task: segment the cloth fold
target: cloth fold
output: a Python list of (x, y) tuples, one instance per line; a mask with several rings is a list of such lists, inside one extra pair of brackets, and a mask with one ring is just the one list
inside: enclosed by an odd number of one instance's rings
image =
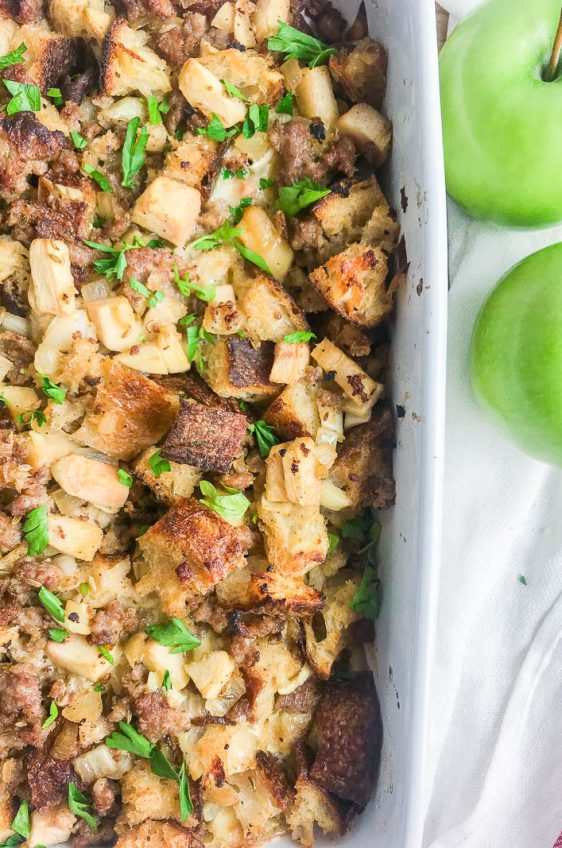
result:
[[(469, 219), (453, 202), (449, 202), (450, 277), (444, 535), (435, 675), (432, 687), (430, 761), (432, 777), (423, 848), (552, 848), (562, 829), (562, 759), (559, 748), (562, 733), (562, 540), (562, 472), (525, 456), (499, 433), (475, 404), (468, 378), (468, 353), (472, 328), (481, 305), (500, 277), (515, 263), (544, 246), (562, 240), (562, 225), (539, 231), (514, 231)], [(462, 17), (480, 4), (475, 0), (440, 0), (452, 15)]]

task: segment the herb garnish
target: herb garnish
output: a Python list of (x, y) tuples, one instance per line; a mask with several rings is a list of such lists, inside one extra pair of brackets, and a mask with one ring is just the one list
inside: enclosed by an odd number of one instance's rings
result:
[(4, 69), (13, 65), (21, 63), (23, 59), (23, 55), (27, 49), (26, 45), (22, 43), (13, 51), (1, 57), (0, 58), (0, 69)]
[(173, 265), (173, 271), (175, 284), (180, 292), (184, 297), (188, 297), (193, 294), (200, 300), (207, 303), (211, 302), (216, 297), (216, 286), (212, 285), (206, 286), (200, 286), (190, 281), (190, 272), (186, 272), (184, 279), (180, 278), (177, 265)]
[(203, 135), (207, 135), (208, 137), (221, 143), (235, 135), (239, 131), (239, 127), (236, 126), (228, 130), (224, 127), (217, 115), (213, 113), (211, 120), (206, 128), (196, 128), (196, 134)]
[(146, 126), (143, 126), (137, 137), (140, 120), (138, 116), (129, 121), (122, 151), (122, 170), (123, 178), (121, 185), (130, 189), (134, 188), (133, 178), (143, 166), (145, 161), (145, 151), (150, 135)]
[(63, 622), (65, 618), (64, 610), (60, 599), (44, 586), (41, 586), (38, 592), (38, 597), (45, 610), (57, 621)]
[(245, 258), (270, 275), (272, 274), (263, 258), (243, 245), (240, 240), (241, 232), (236, 226), (242, 218), (243, 212), (252, 202), (251, 198), (243, 198), (238, 206), (230, 208), (231, 215), (229, 220), (225, 221), (221, 226), (214, 231), (198, 239), (190, 245), (193, 249), (205, 251), (211, 250), (223, 244), (231, 245)]
[(200, 370), (202, 371), (204, 367), (204, 361), (202, 352), (199, 345), (203, 342), (207, 342), (214, 346), (216, 345), (215, 338), (201, 326), (197, 327), (192, 325), (187, 327), (186, 333), (187, 345), (187, 357), (189, 362), (196, 360)]
[(250, 432), (254, 434), (261, 457), (265, 460), (269, 455), (270, 451), (273, 446), (280, 443), (280, 440), (275, 433), (273, 427), (266, 423), (262, 418), (253, 423), (249, 427)]
[(162, 688), (166, 691), (172, 691), (172, 682), (170, 672), (166, 669), (164, 672), (162, 680)]
[(11, 827), (14, 831), (25, 839), (29, 838), (30, 832), (30, 820), (28, 803), (24, 800), (20, 805), (20, 806), (11, 824)]
[(105, 175), (88, 163), (82, 163), (82, 169), (86, 175), (90, 176), (98, 185), (103, 192), (112, 192), (111, 184)]
[(294, 108), (294, 98), (293, 93), (289, 90), (287, 90), (279, 102), (276, 108), (276, 112), (279, 114), (287, 114), (292, 117)]
[(151, 625), (145, 628), (150, 637), (160, 644), (173, 649), (169, 652), (175, 654), (184, 653), (200, 646), (201, 642), (199, 638), (191, 633), (180, 618), (172, 618), (169, 622), (162, 624)]
[(24, 534), (28, 545), (28, 554), (31, 556), (37, 556), (43, 553), (48, 544), (48, 518), (46, 505), (42, 505), (32, 510), (28, 513), (22, 528)]
[(42, 725), (42, 728), (45, 729), (49, 727), (55, 721), (58, 716), (58, 707), (55, 701), (53, 699), (50, 704), (49, 711), (49, 715)]
[(129, 488), (133, 485), (133, 478), (128, 472), (121, 468), (119, 468), (117, 472), (118, 479), (121, 484)]
[(147, 105), (149, 120), (149, 124), (154, 125), (162, 124), (162, 115), (168, 113), (171, 107), (165, 98), (160, 103), (154, 95), (150, 95), (147, 99)]
[(228, 522), (236, 524), (241, 520), (250, 506), (250, 502), (243, 493), (231, 487), (223, 486), (227, 494), (222, 494), (208, 481), (203, 480), (199, 482), (199, 487), (204, 497), (199, 501), (218, 514)]
[(109, 650), (103, 645), (98, 645), (98, 650), (99, 654), (108, 662), (112, 665), (115, 665), (115, 660), (113, 656)]
[(220, 81), (229, 96), (237, 98), (245, 103), (249, 103), (249, 100), (237, 86), (225, 79), (221, 79)]
[(40, 380), (41, 384), (41, 388), (46, 397), (50, 398), (57, 404), (62, 404), (66, 397), (66, 391), (57, 384), (52, 381), (47, 375), (37, 372), (37, 376)]
[(331, 55), (337, 51), (317, 39), (279, 20), (279, 28), (276, 34), (268, 39), (268, 49), (283, 53), (289, 58), (301, 59), (307, 62), (310, 69), (326, 63)]
[(59, 106), (64, 104), (64, 99), (61, 92), (60, 88), (52, 87), (47, 90), (47, 96), (51, 98), (55, 106)]
[(68, 790), (68, 806), (71, 812), (77, 816), (85, 820), (91, 830), (96, 830), (98, 826), (98, 822), (89, 811), (91, 805), (87, 798), (78, 788), (74, 783), (69, 783)]
[(269, 107), (265, 104), (261, 105), (253, 104), (249, 107), (247, 115), (242, 125), (241, 131), (244, 137), (248, 139), (253, 137), (258, 132), (267, 132), (269, 120)]
[(301, 330), (286, 335), (282, 340), (286, 343), (305, 343), (313, 339), (317, 338), (315, 333), (308, 331)]
[(7, 105), (6, 110), (6, 114), (10, 116), (22, 111), (28, 111), (39, 112), (41, 109), (41, 93), (39, 88), (34, 85), (4, 79), (2, 81), (9, 92), (12, 96)]
[(74, 131), (70, 131), (70, 136), (75, 149), (83, 149), (87, 147), (88, 141), (79, 133)]
[(39, 427), (46, 423), (47, 419), (45, 413), (41, 410), (27, 410), (17, 415), (16, 422), (23, 425), (30, 424), (35, 421), (36, 421)]
[(149, 466), (157, 478), (163, 473), (171, 471), (171, 466), (169, 461), (161, 456), (161, 450), (159, 449), (153, 454), (152, 454), (148, 461)]
[(65, 629), (59, 628), (52, 628), (48, 630), (50, 638), (54, 641), (58, 643), (62, 643), (69, 634)]
[(291, 187), (281, 187), (279, 191), (279, 196), (275, 208), (282, 211), (287, 217), (291, 218), (295, 216), (303, 209), (309, 206), (330, 193), (330, 189), (326, 188), (310, 179), (306, 177), (301, 180), (296, 182)]

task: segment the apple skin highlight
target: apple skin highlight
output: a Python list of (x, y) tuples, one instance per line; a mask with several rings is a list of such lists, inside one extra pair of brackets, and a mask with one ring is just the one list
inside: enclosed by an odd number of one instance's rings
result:
[(458, 26), (443, 48), (440, 58), (440, 76), (447, 189), (451, 197), (473, 216), (517, 227), (541, 227), (562, 220), (562, 79), (560, 74), (550, 83), (543, 79), (551, 54), (560, 18), (561, 0), (490, 0)]

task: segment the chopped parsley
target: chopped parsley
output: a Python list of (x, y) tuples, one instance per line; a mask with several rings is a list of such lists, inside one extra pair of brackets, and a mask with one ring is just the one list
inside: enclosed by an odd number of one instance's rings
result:
[(79, 588), (80, 594), (84, 597), (88, 596), (90, 592), (90, 586), (88, 583), (84, 582), (79, 584)]
[(263, 258), (243, 245), (240, 239), (241, 235), (240, 231), (236, 226), (242, 218), (244, 209), (252, 204), (251, 198), (243, 198), (237, 207), (230, 207), (231, 217), (214, 231), (198, 239), (190, 245), (194, 250), (209, 251), (223, 244), (228, 244), (232, 246), (245, 258), (270, 275), (272, 274)]
[(101, 645), (102, 646), (97, 646), (99, 654), (108, 662), (112, 665), (116, 664), (113, 656), (109, 650), (105, 646)]
[(47, 90), (47, 96), (53, 100), (54, 105), (59, 106), (64, 104), (64, 99), (61, 92), (60, 88), (52, 87)]
[(64, 621), (65, 617), (63, 606), (59, 598), (44, 586), (41, 586), (38, 592), (38, 597), (45, 610), (56, 620), (62, 622)]
[(16, 418), (16, 422), (23, 425), (32, 424), (35, 420), (39, 427), (45, 424), (47, 420), (45, 413), (41, 410), (29, 410), (18, 414)]
[(273, 428), (262, 419), (260, 419), (254, 423), (250, 424), (249, 429), (254, 436), (256, 440), (261, 457), (265, 460), (269, 455), (270, 451), (273, 446), (279, 444), (280, 440), (275, 433)]
[(154, 307), (159, 303), (163, 301), (165, 296), (163, 292), (157, 290), (153, 291), (149, 289), (146, 285), (131, 277), (129, 280), (129, 285), (132, 290), (147, 298), (149, 307)]
[(172, 682), (170, 672), (166, 669), (164, 672), (162, 680), (162, 688), (166, 691), (172, 690)]
[(376, 569), (371, 565), (367, 565), (364, 571), (358, 588), (350, 602), (351, 609), (361, 615), (365, 618), (373, 620), (377, 618), (380, 610), (381, 601), (380, 584), (376, 577)]
[(315, 333), (308, 331), (296, 331), (283, 337), (283, 341), (286, 343), (305, 343), (317, 338)]
[(274, 187), (275, 185), (275, 181), (271, 179), (262, 177), (259, 182), (259, 186), (260, 190), (264, 191)]
[(121, 732), (115, 731), (105, 739), (105, 743), (107, 747), (115, 749), (123, 750), (146, 759), (150, 758), (153, 747), (152, 743), (142, 735), (130, 724), (123, 721), (119, 721), (119, 727)]
[(206, 128), (197, 128), (195, 133), (202, 135), (207, 135), (208, 137), (221, 143), (235, 135), (240, 129), (236, 126), (228, 130), (227, 130), (222, 123), (216, 114), (213, 113), (211, 120)]
[(82, 169), (86, 175), (90, 176), (98, 185), (103, 192), (112, 192), (111, 184), (105, 175), (88, 163), (82, 163)]
[(103, 683), (98, 683), (93, 686), (93, 691), (98, 692), (100, 693), (105, 691), (105, 687)]
[(159, 449), (153, 454), (152, 454), (148, 461), (149, 466), (156, 477), (159, 477), (162, 473), (171, 471), (171, 466), (169, 461), (161, 456), (161, 450)]
[(55, 721), (58, 716), (58, 707), (55, 701), (53, 699), (50, 704), (49, 711), (49, 715), (45, 721), (42, 725), (42, 729), (48, 728)]
[(173, 780), (179, 782), (179, 777), (172, 765), (160, 749), (155, 746), (153, 746), (150, 758), (151, 769), (153, 773), (160, 777)]
[(4, 79), (2, 81), (8, 91), (12, 96), (7, 105), (6, 110), (6, 114), (10, 116), (22, 111), (28, 111), (39, 112), (41, 109), (41, 96), (40, 89), (34, 85)]
[(521, 584), (527, 586), (527, 581), (524, 575), (520, 575), (518, 579)]
[(329, 547), (327, 553), (329, 555), (336, 550), (340, 542), (340, 537), (338, 534), (328, 530)]
[(121, 468), (119, 468), (117, 473), (119, 481), (121, 484), (129, 488), (133, 485), (133, 478), (128, 472)]
[(86, 139), (79, 133), (74, 131), (70, 131), (70, 136), (75, 149), (83, 149), (87, 147), (88, 143)]
[(292, 117), (294, 109), (294, 98), (293, 93), (289, 90), (287, 90), (279, 102), (276, 108), (276, 112), (279, 114), (286, 114)]
[(139, 117), (134, 117), (128, 125), (122, 152), (122, 169), (123, 179), (120, 185), (131, 189), (135, 186), (132, 181), (134, 176), (138, 173), (143, 166), (145, 161), (145, 151), (150, 135), (146, 126), (143, 126), (137, 138), (137, 132), (139, 127), (140, 121)]
[(199, 487), (204, 497), (199, 501), (218, 514), (228, 522), (236, 524), (241, 520), (250, 506), (250, 502), (243, 493), (233, 488), (224, 486), (226, 494), (219, 493), (217, 489), (208, 481), (203, 480), (199, 482)]
[(253, 104), (249, 107), (247, 115), (242, 125), (242, 135), (247, 139), (252, 138), (258, 132), (267, 132), (269, 120), (269, 108), (267, 104), (259, 105)]
[(58, 643), (62, 643), (69, 634), (65, 629), (59, 628), (52, 628), (48, 630), (50, 639)]
[(47, 375), (37, 372), (37, 375), (41, 383), (41, 388), (46, 397), (50, 398), (57, 404), (62, 404), (66, 398), (66, 394), (65, 390), (51, 380)]
[(319, 40), (279, 20), (279, 28), (276, 34), (268, 39), (268, 49), (285, 54), (287, 58), (301, 59), (307, 63), (310, 69), (326, 63), (331, 55), (335, 53), (335, 48), (331, 48)]
[(216, 297), (216, 288), (214, 285), (200, 286), (190, 281), (190, 272), (186, 272), (184, 279), (180, 278), (177, 265), (174, 265), (173, 270), (175, 283), (179, 291), (184, 297), (188, 297), (193, 294), (200, 300), (207, 303), (211, 302)]
[(146, 627), (146, 631), (150, 637), (163, 646), (171, 648), (170, 653), (175, 654), (185, 653), (201, 645), (200, 639), (189, 631), (181, 619), (177, 618), (172, 618), (168, 623), (152, 625)]
[(21, 63), (23, 59), (23, 56), (27, 49), (26, 45), (22, 43), (13, 51), (1, 57), (0, 58), (0, 69), (4, 69), (13, 65)]
[(234, 97), (242, 101), (247, 104), (250, 102), (249, 100), (237, 86), (225, 79), (221, 79), (220, 81), (229, 96)]
[(133, 237), (133, 244), (125, 243), (120, 248), (87, 240), (83, 241), (88, 247), (110, 255), (105, 259), (94, 260), (94, 268), (109, 280), (115, 279), (122, 280), (127, 264), (126, 254), (129, 250), (141, 247), (148, 247), (152, 248), (161, 247), (162, 243), (160, 239), (152, 239), (146, 242), (141, 241), (138, 237)]
[(193, 325), (187, 327), (186, 331), (187, 347), (187, 357), (189, 362), (196, 360), (200, 370), (202, 371), (204, 367), (203, 355), (200, 346), (202, 342), (207, 342), (214, 346), (216, 345), (215, 338), (201, 326), (197, 327)]
[(186, 821), (189, 816), (193, 811), (193, 805), (190, 794), (190, 789), (189, 780), (184, 762), (180, 770), (179, 777), (179, 790), (180, 804), (181, 820)]
[(326, 188), (310, 179), (306, 177), (301, 180), (296, 182), (291, 187), (282, 187), (279, 191), (279, 196), (275, 208), (282, 211), (287, 217), (291, 218), (295, 216), (303, 209), (309, 206), (330, 193), (330, 189)]
[(28, 803), (24, 800), (20, 805), (20, 806), (11, 824), (11, 827), (14, 831), (25, 839), (29, 838), (30, 832), (30, 820)]
[(91, 804), (87, 798), (78, 788), (75, 784), (71, 782), (68, 787), (68, 806), (71, 812), (77, 816), (85, 820), (90, 829), (96, 830), (99, 824), (90, 812)]
[(42, 554), (48, 545), (48, 517), (46, 505), (42, 505), (30, 511), (27, 515), (24, 523), (22, 529), (26, 539), (28, 547), (28, 554), (31, 556), (37, 556)]
[(160, 103), (154, 95), (150, 95), (147, 99), (147, 104), (149, 124), (154, 125), (162, 124), (162, 115), (168, 113), (171, 107), (165, 98)]

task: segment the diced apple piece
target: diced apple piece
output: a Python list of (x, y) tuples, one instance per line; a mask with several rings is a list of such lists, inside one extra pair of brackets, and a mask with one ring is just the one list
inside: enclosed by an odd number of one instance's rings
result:
[(27, 846), (52, 846), (67, 843), (70, 837), (72, 829), (76, 821), (76, 816), (62, 803), (54, 807), (50, 806), (31, 812), (31, 829), (27, 842)]
[(189, 681), (185, 666), (185, 657), (181, 654), (172, 654), (170, 648), (162, 645), (151, 639), (147, 639), (142, 652), (142, 661), (148, 670), (156, 673), (159, 677), (160, 684), (167, 669), (169, 673), (173, 689), (178, 690), (183, 690)]
[(258, 41), (263, 41), (276, 33), (279, 27), (279, 22), (288, 23), (290, 15), (290, 0), (258, 0), (253, 18), (253, 23)]
[(100, 546), (103, 536), (102, 530), (96, 525), (65, 516), (55, 515), (48, 515), (48, 534), (49, 544), (61, 553), (69, 555), (81, 560), (91, 561)]
[(298, 108), (303, 116), (309, 118), (320, 118), (326, 127), (330, 128), (335, 125), (339, 117), (339, 113), (335, 97), (333, 92), (332, 83), (328, 67), (324, 65), (310, 69), (308, 68), (302, 69), (302, 74), (295, 92)]
[(55, 461), (76, 451), (78, 446), (74, 440), (62, 431), (54, 432), (47, 432), (47, 428), (43, 427), (44, 433), (31, 430), (25, 434), (25, 461), (34, 468), (49, 466)]
[(199, 110), (210, 120), (215, 113), (225, 128), (229, 128), (244, 120), (246, 115), (246, 107), (241, 100), (228, 94), (219, 79), (199, 61), (194, 58), (190, 58), (184, 64), (179, 74), (178, 85), (182, 93), (190, 105)]
[(31, 243), (29, 251), (29, 258), (31, 270), (32, 284), (29, 290), (29, 302), (34, 311), (41, 314), (66, 315), (70, 314), (75, 308), (75, 294), (74, 279), (72, 275), (69, 249), (64, 241), (49, 239), (34, 239)]
[(204, 329), (208, 332), (220, 335), (229, 335), (239, 330), (242, 325), (242, 319), (237, 307), (236, 298), (233, 287), (229, 284), (216, 286), (215, 296), (205, 309), (203, 324)]
[(40, 405), (39, 397), (34, 389), (28, 387), (0, 385), (0, 393), (6, 401), (10, 413), (14, 419), (21, 413), (30, 410), (37, 409)]
[(95, 326), (99, 340), (111, 351), (124, 351), (129, 349), (138, 341), (142, 334), (143, 328), (129, 302), (125, 296), (120, 296), (93, 301), (87, 304), (86, 309), (88, 316)]
[(341, 136), (350, 136), (367, 159), (376, 169), (385, 162), (389, 156), (392, 142), (392, 124), (373, 107), (365, 103), (360, 103), (355, 105), (337, 121), (337, 128)]
[(190, 364), (183, 346), (180, 334), (172, 326), (162, 326), (151, 340), (135, 347), (127, 353), (119, 354), (116, 359), (131, 368), (153, 374), (167, 374), (184, 372), (190, 369)]
[(238, 227), (243, 244), (250, 250), (259, 255), (265, 262), (274, 278), (281, 282), (286, 277), (293, 260), (293, 252), (290, 246), (281, 236), (265, 211), (257, 206), (251, 206), (246, 210)]
[(119, 479), (116, 467), (102, 461), (95, 460), (85, 456), (75, 454), (63, 457), (53, 464), (51, 470), (52, 475), (62, 488), (69, 494), (99, 506), (112, 509), (120, 508), (125, 504), (129, 492), (128, 487), (122, 484)]
[(228, 682), (236, 667), (234, 662), (226, 651), (212, 651), (201, 659), (188, 663), (186, 667), (187, 671), (197, 688), (205, 699), (217, 698), (224, 687)]
[(383, 391), (383, 386), (372, 379), (354, 360), (349, 357), (328, 339), (323, 339), (321, 343), (316, 346), (312, 352), (312, 358), (328, 373), (334, 372), (334, 381), (340, 387), (347, 398), (360, 408), (371, 408), (381, 396)]
[(198, 190), (168, 177), (161, 175), (153, 180), (136, 202), (132, 214), (132, 220), (140, 226), (155, 233), (178, 247), (183, 246), (192, 232), (201, 208), (201, 196)]
[[(84, 636), (71, 634), (63, 642), (59, 643), (51, 640), (47, 642), (45, 652), (54, 665), (58, 667), (85, 678), (93, 684), (112, 671), (113, 665), (101, 655), (97, 647), (88, 643)], [(119, 657), (121, 649), (117, 646), (113, 646), (111, 652), (115, 662)]]
[(270, 380), (274, 383), (288, 384), (296, 382), (302, 378), (309, 363), (310, 354), (309, 345), (303, 342), (298, 343), (278, 342), (275, 347), (274, 363), (270, 375)]

